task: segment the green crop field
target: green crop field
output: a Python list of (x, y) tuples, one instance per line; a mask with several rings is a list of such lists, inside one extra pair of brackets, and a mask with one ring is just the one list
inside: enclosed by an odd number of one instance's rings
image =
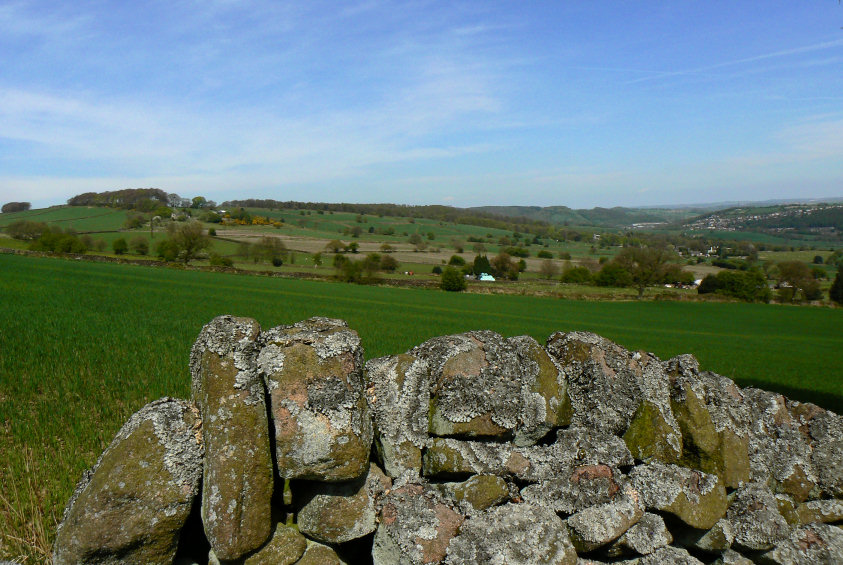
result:
[(542, 342), (555, 330), (592, 330), (633, 349), (646, 349), (665, 359), (686, 351), (697, 355), (703, 367), (735, 378), (740, 384), (761, 386), (840, 411), (843, 357), (843, 310), (736, 303), (574, 301), (524, 296), (464, 294), (355, 285), (7, 255), (0, 255), (0, 289), (4, 298), (0, 318), (0, 474), (0, 557), (42, 561), (51, 544), (62, 509), (82, 471), (93, 463), (128, 416), (148, 402), (164, 395), (189, 396), (188, 354), (192, 343), (204, 323), (223, 312), (256, 318), (265, 328), (318, 315), (343, 318), (360, 333), (368, 358), (401, 352), (433, 336), (476, 329), (491, 329), (508, 336), (528, 333)]
[(26, 220), (42, 222), (60, 227), (64, 229), (71, 228), (78, 232), (89, 232), (112, 231), (120, 229), (126, 220), (128, 212), (124, 210), (95, 207), (72, 207), (63, 206), (13, 213), (7, 213), (0, 215), (0, 228), (18, 220)]
[[(282, 232), (305, 236), (331, 239), (349, 237), (342, 232), (359, 226), (362, 230), (361, 238), (374, 237), (383, 241), (404, 241), (410, 234), (418, 233), (426, 237), (428, 233), (433, 233), (435, 238), (430, 244), (445, 245), (453, 237), (465, 240), (467, 236), (483, 237), (490, 233), (494, 238), (513, 235), (508, 231), (499, 229), (437, 221), (432, 219), (366, 215), (358, 215), (353, 213), (339, 212), (319, 214), (312, 211), (288, 210), (272, 210), (257, 208), (246, 208), (250, 214), (269, 218), (275, 220), (283, 220)], [(371, 226), (380, 232), (391, 227), (395, 234), (387, 235), (380, 233), (376, 236), (367, 232)], [(264, 230), (274, 230), (265, 226)]]

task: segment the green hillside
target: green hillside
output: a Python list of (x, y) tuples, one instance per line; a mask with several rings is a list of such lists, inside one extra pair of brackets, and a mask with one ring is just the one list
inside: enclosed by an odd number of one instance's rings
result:
[(101, 207), (75, 206), (57, 206), (49, 208), (30, 210), (22, 212), (6, 213), (0, 214), (0, 229), (16, 221), (24, 220), (42, 222), (66, 229), (72, 229), (80, 233), (87, 233), (118, 230), (123, 226), (129, 213), (127, 210)]
[(669, 223), (679, 221), (698, 214), (698, 211), (692, 208), (655, 208), (651, 209), (615, 207), (611, 208), (574, 209), (564, 206), (537, 207), (533, 206), (487, 206), (470, 208), (479, 212), (516, 218), (524, 218), (535, 221), (546, 222), (557, 226), (561, 225), (582, 227), (627, 228), (635, 224)]

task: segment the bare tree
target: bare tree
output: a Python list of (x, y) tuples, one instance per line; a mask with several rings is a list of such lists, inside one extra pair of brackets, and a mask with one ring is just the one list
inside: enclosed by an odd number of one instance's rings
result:
[(543, 278), (550, 280), (555, 279), (559, 274), (559, 267), (550, 259), (544, 259), (540, 266), (540, 273)]

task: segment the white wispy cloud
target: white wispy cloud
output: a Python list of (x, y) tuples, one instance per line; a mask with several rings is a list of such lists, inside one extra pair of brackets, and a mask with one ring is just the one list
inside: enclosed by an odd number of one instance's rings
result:
[[(622, 14), (586, 3), (561, 9), (547, 3), (443, 2), (432, 0), (381, 0), (285, 2), (270, 0), (138, 0), (82, 0), (65, 4), (39, 0), (0, 0), (0, 200), (21, 189), (49, 195), (132, 186), (154, 186), (185, 193), (240, 190), (249, 195), (278, 186), (297, 186), (306, 197), (340, 187), (361, 198), (388, 199), (398, 189), (403, 198), (453, 199), (455, 204), (477, 204), (489, 199), (528, 198), (545, 204), (567, 199), (578, 189), (587, 199), (627, 193), (653, 199), (674, 190), (703, 190), (706, 183), (735, 186), (733, 181), (770, 183), (773, 168), (784, 177), (841, 178), (840, 114), (818, 115), (838, 110), (840, 78), (831, 71), (843, 60), (843, 38), (811, 43), (806, 33), (784, 36), (781, 49), (675, 69), (682, 52), (652, 51), (652, 12), (629, 5)], [(762, 40), (729, 37), (729, 45), (712, 45), (711, 52), (747, 53)], [(701, 9), (713, 17), (706, 7), (677, 7), (663, 12), (665, 26)], [(654, 94), (619, 83), (624, 79), (679, 88)], [(707, 48), (709, 39), (694, 28), (679, 49)]]
[[(372, 54), (384, 66), (370, 67), (365, 51), (368, 40), (350, 47), (344, 56), (364, 74), (370, 72), (378, 87), (351, 107), (341, 102), (345, 93), (326, 91), (296, 59), (298, 53), (311, 58), (323, 56), (305, 53), (308, 46), (324, 51), (338, 46), (318, 44), (334, 28), (313, 24), (312, 19), (339, 19), (331, 10), (325, 16), (260, 1), (249, 8), (266, 14), (257, 24), (253, 13), (239, 14), (249, 20), (248, 35), (256, 43), (281, 41), (281, 46), (261, 47), (249, 57), (226, 59), (220, 37), (214, 33), (183, 48), (185, 63), (202, 71), (198, 93), (277, 89), (277, 96), (256, 98), (236, 106), (226, 103), (218, 106), (190, 98), (172, 98), (159, 91), (150, 96), (141, 82), (137, 91), (116, 95), (91, 86), (82, 90), (31, 87), (0, 77), (0, 137), (10, 142), (24, 142), (37, 149), (43, 159), (77, 161), (90, 171), (78, 184), (103, 186), (166, 181), (176, 186), (201, 180), (203, 186), (216, 185), (215, 176), (230, 185), (304, 183), (359, 177), (369, 167), (393, 163), (445, 159), (489, 151), (493, 145), (483, 142), (436, 141), (438, 136), (450, 131), (489, 127), (489, 119), (506, 107), (498, 87), (503, 73), (502, 64), (476, 48), (475, 41), (495, 29), (479, 25), (469, 37), (454, 37), (449, 27), (431, 31), (426, 23), (402, 28), (400, 48), (377, 48)], [(164, 23), (166, 35), (189, 34), (192, 28), (236, 16), (243, 6), (229, 2), (197, 3), (189, 1), (176, 3), (172, 9), (198, 11), (198, 21)], [(42, 175), (25, 184), (20, 176), (0, 176), (0, 192), (11, 186), (41, 186), (56, 179)], [(38, 28), (17, 10), (5, 14), (7, 27)], [(384, 9), (377, 3), (367, 3), (345, 11), (340, 18), (366, 17), (365, 11)], [(243, 32), (233, 24), (221, 37), (238, 38)], [(289, 108), (284, 101), (301, 101), (298, 107)], [(277, 33), (279, 20), (289, 36)], [(388, 43), (392, 34), (387, 34), (375, 42)], [(329, 102), (321, 109), (311, 99)], [(125, 172), (122, 183), (113, 171)], [(120, 65), (119, 53), (110, 64)], [(281, 68), (281, 79), (272, 72)], [(177, 48), (169, 45), (165, 54)], [(412, 18), (412, 12), (399, 17)]]
[(808, 53), (838, 48), (843, 48), (843, 39), (821, 42), (809, 45), (774, 51), (747, 57), (735, 59), (689, 69), (674, 71), (650, 71), (651, 75), (631, 80), (627, 84), (631, 84), (686, 75), (699, 75), (710, 74), (714, 71), (731, 67)]

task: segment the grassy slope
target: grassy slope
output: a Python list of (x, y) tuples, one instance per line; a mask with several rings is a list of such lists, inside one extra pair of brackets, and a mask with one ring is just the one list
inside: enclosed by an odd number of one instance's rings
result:
[(78, 232), (93, 232), (117, 230), (122, 227), (128, 215), (128, 211), (108, 208), (86, 207), (51, 207), (51, 208), (31, 210), (25, 212), (9, 213), (0, 215), (0, 228), (18, 220), (28, 220), (42, 222), (58, 226), (65, 229), (70, 227)]

